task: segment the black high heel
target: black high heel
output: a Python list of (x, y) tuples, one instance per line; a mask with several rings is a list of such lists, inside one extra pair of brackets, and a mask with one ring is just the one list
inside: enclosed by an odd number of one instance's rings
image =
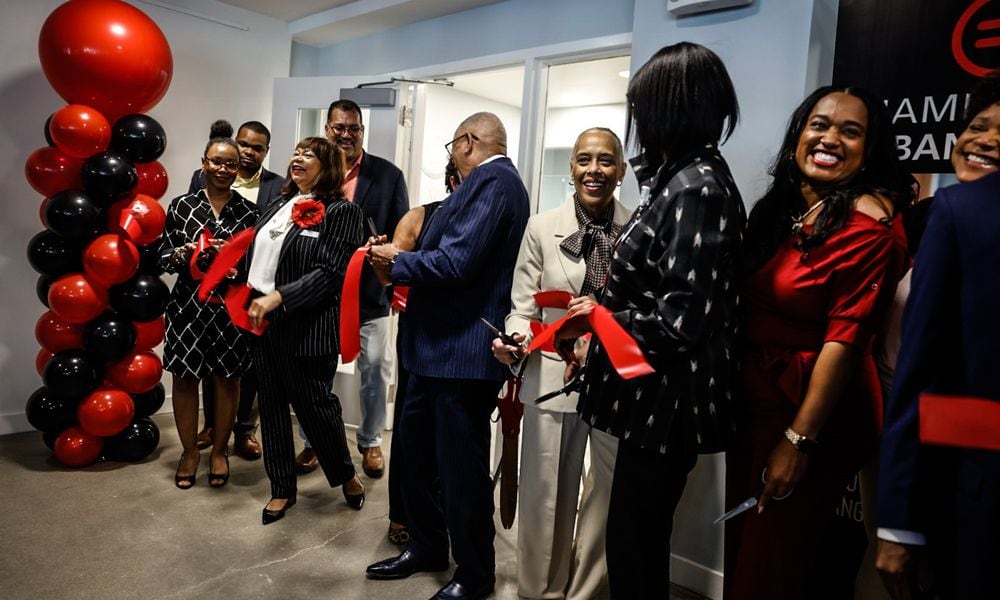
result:
[(275, 510), (270, 510), (265, 506), (262, 512), (262, 524), (266, 525), (282, 519), (287, 511), (289, 509), (296, 504), (296, 497), (292, 496), (281, 509)]
[(228, 458), (228, 454), (225, 455), (226, 465), (226, 472), (223, 474), (215, 473), (210, 471), (209, 476), (209, 485), (214, 488), (220, 488), (226, 485), (230, 476), (230, 467)]
[[(362, 483), (362, 491), (358, 494), (349, 494), (346, 490), (346, 485), (342, 485), (342, 491), (346, 501), (349, 506), (356, 510), (361, 510), (365, 502), (365, 489)], [(360, 484), (360, 479), (357, 480)]]
[[(189, 490), (196, 484), (197, 464), (196, 462), (196, 469), (194, 474), (184, 476), (178, 475), (175, 471), (175, 487), (182, 490)], [(184, 458), (182, 453), (181, 462)], [(180, 468), (180, 464), (178, 464), (178, 469)], [(181, 485), (186, 484), (188, 485)]]

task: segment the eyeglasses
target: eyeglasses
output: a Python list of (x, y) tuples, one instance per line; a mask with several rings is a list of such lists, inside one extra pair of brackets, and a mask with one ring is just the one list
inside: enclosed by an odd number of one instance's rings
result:
[(449, 156), (451, 156), (453, 149), (454, 144), (460, 140), (467, 138), (470, 144), (471, 144), (473, 140), (477, 142), (481, 140), (475, 135), (469, 132), (467, 132), (457, 137), (451, 141), (447, 143), (444, 147)]
[(239, 163), (235, 161), (226, 161), (213, 157), (204, 157), (204, 159), (216, 169), (219, 169), (234, 172), (238, 171)]
[(356, 125), (345, 126), (343, 125), (332, 125), (328, 123), (326, 127), (338, 135), (342, 135), (348, 133), (353, 136), (358, 134), (364, 130), (364, 126)]

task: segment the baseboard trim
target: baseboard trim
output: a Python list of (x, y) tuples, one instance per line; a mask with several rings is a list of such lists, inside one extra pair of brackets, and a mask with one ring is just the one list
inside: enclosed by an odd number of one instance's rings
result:
[(720, 600), (723, 595), (723, 573), (691, 560), (675, 554), (671, 554), (670, 567), (671, 582), (698, 593), (712, 600)]

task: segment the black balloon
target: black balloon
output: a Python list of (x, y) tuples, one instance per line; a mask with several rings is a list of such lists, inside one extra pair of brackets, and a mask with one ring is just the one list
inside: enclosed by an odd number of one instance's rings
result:
[(105, 313), (86, 324), (83, 337), (84, 348), (95, 356), (103, 360), (110, 361), (118, 360), (130, 354), (136, 342), (136, 329), (130, 320), (114, 313)]
[(122, 155), (112, 152), (107, 152), (94, 155), (85, 161), (82, 171), (82, 177), (85, 189), (92, 201), (104, 207), (117, 200), (127, 197), (135, 188), (138, 182), (138, 177), (135, 167)]
[(129, 114), (116, 121), (112, 128), (112, 136), (110, 148), (134, 163), (142, 163), (154, 161), (161, 156), (166, 146), (166, 135), (164, 129), (155, 119), (143, 114)]
[(58, 277), (42, 274), (44, 275), (40, 275), (36, 283), (36, 293), (40, 301), (47, 307), (49, 307), (48, 298), (48, 291), (52, 284)]
[(137, 246), (140, 256), (140, 260), (138, 272), (141, 274), (158, 275), (161, 271), (159, 264), (160, 256), (160, 249), (158, 243), (153, 243), (143, 246)]
[(75, 424), (78, 402), (78, 398), (73, 398), (58, 396), (50, 393), (46, 387), (41, 387), (30, 396), (26, 404), (25, 414), (30, 425), (40, 431), (50, 433), (58, 433)]
[(94, 204), (87, 195), (82, 192), (74, 190), (69, 190), (57, 194), (51, 197), (46, 204), (44, 215), (46, 226), (52, 231), (63, 237), (79, 240), (88, 240), (103, 231), (104, 217), (101, 208)]
[(165, 389), (162, 383), (158, 383), (155, 387), (148, 391), (140, 394), (131, 394), (134, 406), (134, 418), (140, 418), (148, 417), (154, 414), (163, 406), (165, 399)]
[(164, 312), (168, 298), (169, 290), (167, 286), (157, 275), (140, 274), (125, 282), (110, 289), (110, 304), (115, 311), (131, 320), (143, 322), (153, 320)]
[(43, 381), (48, 390), (52, 395), (71, 398), (79, 398), (88, 394), (95, 389), (100, 382), (101, 376), (98, 362), (88, 353), (80, 350), (71, 350), (57, 353), (46, 363), (43, 372)]
[(55, 147), (55, 144), (51, 136), (50, 130), (50, 126), (54, 113), (47, 118), (44, 127), (44, 138), (49, 147)]
[(82, 271), (80, 244), (46, 230), (35, 235), (29, 242), (27, 249), (27, 258), (30, 265), (40, 274), (55, 276), (60, 276), (72, 272)]
[(54, 451), (55, 442), (61, 432), (42, 432), (42, 438), (43, 442), (46, 447)]
[(108, 459), (123, 462), (137, 462), (147, 457), (158, 446), (160, 435), (157, 426), (149, 418), (140, 418), (135, 420), (121, 432), (105, 439), (104, 454)]

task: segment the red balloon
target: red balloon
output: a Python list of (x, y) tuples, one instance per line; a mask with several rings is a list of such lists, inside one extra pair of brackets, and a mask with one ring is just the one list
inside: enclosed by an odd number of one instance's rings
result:
[(106, 150), (111, 139), (111, 126), (107, 119), (100, 113), (94, 109), (81, 104), (69, 104), (53, 114), (49, 126), (50, 137), (58, 148), (71, 157), (86, 158), (92, 155)]
[(108, 210), (108, 229), (125, 235), (137, 245), (144, 246), (156, 241), (163, 232), (166, 219), (166, 212), (156, 199), (144, 194), (137, 194), (133, 197), (113, 204)]
[(57, 148), (47, 146), (34, 151), (25, 162), (25, 177), (32, 188), (48, 198), (60, 192), (72, 189), (84, 189), (81, 175), (84, 160), (69, 156)]
[(75, 467), (81, 467), (86, 466), (94, 462), (102, 452), (104, 443), (102, 438), (91, 434), (74, 425), (64, 431), (56, 438), (54, 445), (54, 454), (57, 460), (66, 466)]
[(107, 287), (126, 281), (138, 271), (140, 257), (138, 249), (130, 240), (118, 234), (105, 234), (94, 239), (85, 249), (83, 255), (83, 266), (86, 274), (102, 286)]
[(36, 356), (36, 370), (41, 377), (44, 367), (47, 362), (54, 354), (49, 350), (45, 348), (41, 348)]
[(164, 340), (165, 330), (165, 323), (163, 315), (158, 318), (147, 322), (133, 322), (136, 332), (136, 343), (134, 348), (134, 352), (140, 352), (150, 350), (160, 344)]
[(168, 187), (169, 179), (166, 171), (162, 164), (156, 161), (145, 163), (137, 163), (135, 166), (138, 176), (138, 184), (134, 191), (138, 194), (145, 194), (157, 200), (166, 193)]
[(101, 314), (108, 306), (108, 291), (94, 280), (81, 273), (71, 273), (56, 280), (49, 289), (48, 297), (50, 309), (67, 322), (81, 324), (91, 320)]
[(58, 316), (54, 311), (50, 310), (43, 313), (36, 323), (35, 330), (36, 339), (43, 348), (53, 353), (63, 352), (67, 350), (83, 348), (83, 325), (71, 323)]
[(159, 359), (154, 353), (146, 351), (134, 354), (121, 361), (109, 364), (106, 372), (107, 378), (113, 386), (120, 388), (132, 395), (147, 392), (158, 384), (162, 375), (162, 364)]
[(70, 103), (90, 106), (98, 110), (112, 123), (125, 114), (147, 112), (163, 97), (171, 81), (173, 64), (169, 46), (163, 33), (151, 19), (140, 10), (120, 0), (74, 0), (57, 7), (45, 21), (39, 35), (39, 56), (44, 74), (57, 93)]
[(122, 390), (105, 388), (93, 392), (80, 403), (77, 410), (77, 417), (81, 428), (92, 435), (105, 437), (115, 435), (123, 430), (131, 421), (134, 415), (134, 405), (131, 396)]

